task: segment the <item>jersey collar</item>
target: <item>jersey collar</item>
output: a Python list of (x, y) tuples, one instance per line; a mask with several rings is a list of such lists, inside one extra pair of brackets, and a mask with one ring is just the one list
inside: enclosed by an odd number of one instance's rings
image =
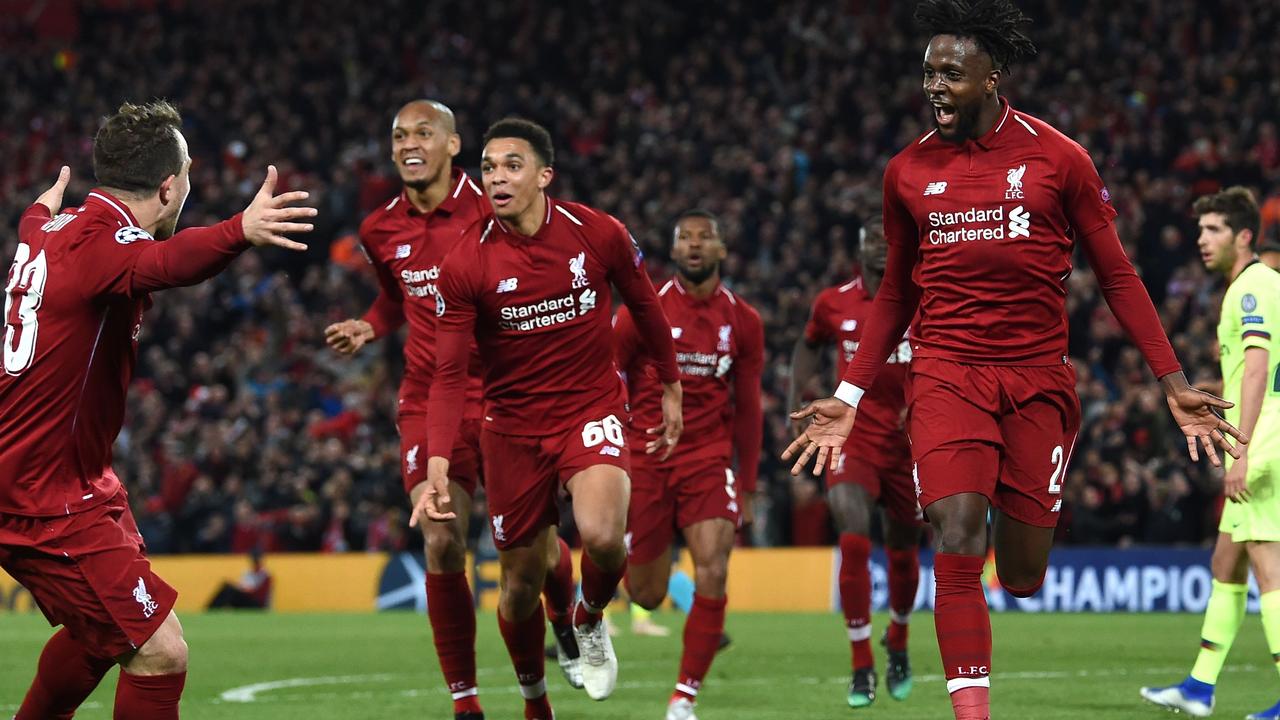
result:
[(452, 215), (456, 210), (461, 202), (460, 195), (470, 190), (466, 187), (470, 181), (463, 170), (454, 166), (451, 171), (451, 181), (450, 190), (441, 203), (430, 213), (424, 213), (417, 209), (409, 200), (406, 188), (401, 191), (399, 205), (403, 207), (409, 216), (427, 216), (439, 213), (446, 215)]
[(1011, 122), (1014, 111), (1007, 99), (1002, 96), (998, 98), (1002, 110), (996, 123), (987, 133), (973, 141), (973, 142), (984, 150), (990, 150), (998, 139), (1000, 132)]
[(99, 186), (91, 191), (86, 198), (84, 205), (88, 206), (92, 205), (121, 222), (123, 226), (140, 227), (139, 223), (125, 203)]

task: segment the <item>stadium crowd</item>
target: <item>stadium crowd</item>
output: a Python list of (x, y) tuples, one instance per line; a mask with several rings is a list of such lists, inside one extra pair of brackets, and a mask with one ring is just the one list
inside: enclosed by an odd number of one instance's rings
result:
[[(490, 121), (514, 112), (547, 124), (559, 144), (554, 194), (603, 207), (623, 220), (642, 243), (655, 278), (665, 276), (670, 219), (693, 205), (721, 213), (731, 248), (724, 274), (759, 310), (766, 326), (765, 440), (754, 542), (772, 545), (828, 543), (834, 538), (817, 481), (791, 478), (777, 457), (791, 435), (785, 413), (790, 354), (816, 292), (851, 275), (860, 213), (878, 194), (882, 165), (929, 123), (919, 83), (919, 40), (911, 30), (910, 4), (879, 0), (691, 3), (438, 3), (243, 2), (231, 13), (217, 3), (106, 0), (95, 3), (53, 2), (0, 16), (0, 89), (8, 108), (0, 130), (0, 251), (12, 257), (18, 215), (67, 161), (76, 175), (69, 197), (80, 198), (93, 184), (88, 150), (99, 119), (126, 99), (170, 98), (183, 109), (195, 165), (185, 223), (202, 224), (235, 212), (257, 188), (267, 162), (279, 164), (286, 189), (310, 189), (322, 212), (305, 254), (247, 254), (215, 281), (158, 296), (144, 323), (137, 375), (115, 461), (152, 552), (381, 551), (422, 543), (407, 527), (393, 420), (401, 361), (397, 339), (381, 342), (349, 361), (326, 350), (321, 329), (335, 320), (359, 316), (374, 294), (374, 280), (353, 238), (361, 216), (399, 191), (389, 156), (390, 115), (408, 98), (441, 98), (455, 109), (464, 144), (459, 164), (474, 169), (479, 135)], [(1120, 213), (1117, 223), (1193, 383), (1218, 377), (1213, 347), (1219, 284), (1200, 267), (1190, 206), (1194, 197), (1231, 184), (1248, 184), (1264, 202), (1264, 240), (1280, 244), (1280, 140), (1265, 101), (1280, 91), (1265, 59), (1280, 53), (1280, 37), (1262, 31), (1280, 22), (1280, 8), (1264, 0), (1167, 0), (1158, 3), (1022, 2), (1037, 24), (1030, 35), (1043, 47), (1066, 48), (1015, 68), (1001, 87), (1014, 106), (1048, 120), (1090, 149)], [(1076, 544), (1200, 543), (1212, 535), (1221, 475), (1190, 462), (1149, 371), (1118, 328), (1081, 258), (1068, 304), (1085, 423), (1069, 473), (1059, 539)]]

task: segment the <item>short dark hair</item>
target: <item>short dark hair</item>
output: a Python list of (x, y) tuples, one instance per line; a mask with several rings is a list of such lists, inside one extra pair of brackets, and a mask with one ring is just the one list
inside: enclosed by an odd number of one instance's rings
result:
[(1259, 207), (1252, 193), (1243, 186), (1233, 186), (1214, 194), (1201, 197), (1194, 202), (1193, 209), (1198, 217), (1210, 213), (1222, 214), (1226, 223), (1235, 234), (1247, 229), (1252, 231), (1251, 247), (1256, 246), (1260, 239), (1261, 220)]
[(492, 140), (500, 138), (509, 138), (522, 139), (528, 142), (535, 153), (545, 166), (552, 166), (554, 162), (554, 149), (550, 134), (545, 127), (533, 121), (519, 117), (507, 117), (492, 124), (484, 134), (482, 144), (486, 146)]
[(150, 193), (158, 189), (165, 179), (182, 171), (184, 159), (178, 138), (182, 125), (181, 115), (174, 105), (164, 100), (157, 100), (138, 106), (128, 102), (121, 105), (115, 114), (107, 118), (95, 137), (93, 151), (93, 167), (98, 183), (104, 186), (129, 192)]
[(980, 49), (990, 56), (996, 69), (1006, 71), (1011, 63), (1036, 54), (1036, 47), (1020, 27), (1030, 23), (1030, 19), (1009, 0), (922, 0), (916, 7), (914, 18), (918, 26), (931, 37), (943, 34), (973, 39)]
[(681, 221), (691, 218), (702, 218), (711, 222), (717, 235), (723, 239), (722, 224), (718, 216), (714, 213), (708, 210), (701, 208), (691, 208), (680, 213), (675, 219), (673, 223), (673, 233), (678, 230), (678, 227)]

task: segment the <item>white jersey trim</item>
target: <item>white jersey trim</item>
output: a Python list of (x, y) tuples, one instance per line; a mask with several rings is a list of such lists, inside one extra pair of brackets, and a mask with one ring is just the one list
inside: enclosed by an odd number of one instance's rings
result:
[(990, 677), (982, 677), (980, 678), (956, 678), (947, 681), (947, 687), (948, 693), (953, 693), (961, 689), (975, 687), (979, 687), (990, 688)]
[(1015, 114), (1013, 119), (1020, 124), (1029, 132), (1034, 136), (1038, 136), (1036, 130), (1020, 117)]
[(103, 312), (100, 322), (86, 367), (85, 374), (80, 392), (77, 398), (77, 408), (72, 421), (71, 430), (73, 434), (77, 426), (81, 403), (83, 400), (84, 393), (91, 372), (92, 366), (105, 324), (105, 321), (110, 310), (108, 307)]
[(95, 192), (90, 192), (88, 197), (93, 197), (107, 204), (118, 212), (123, 220), (125, 226), (132, 226), (135, 224), (127, 212), (116, 203), (107, 197)]
[(396, 206), (400, 200), (402, 196), (397, 196), (391, 200), (389, 204), (385, 206), (384, 210), (390, 210)]
[(566, 210), (560, 205), (556, 205), (555, 208), (556, 210), (565, 216), (574, 223), (579, 226), (583, 226), (583, 223), (577, 218)]
[(465, 184), (467, 178), (464, 172), (460, 177), (451, 198), (457, 198)]
[(917, 144), (922, 144), (935, 134), (937, 131), (936, 127), (934, 130), (932, 130), (920, 139)]
[(495, 220), (491, 219), (485, 228), (479, 241), (482, 244), (487, 240), (493, 228)]
[(737, 300), (733, 294), (733, 293), (722, 285), (719, 287), (719, 291), (725, 295), (733, 305), (737, 305)]
[[(1005, 112), (996, 128), (995, 133), (999, 132), (1008, 118), (1010, 114), (1010, 108), (1007, 104), (1005, 107)], [(1016, 120), (1016, 114), (1015, 117)]]
[(676, 283), (674, 279), (667, 281), (661, 288), (658, 292), (658, 295), (661, 296), (665, 295)]
[(867, 391), (846, 381), (842, 381), (835, 393), (834, 397), (856, 409), (860, 401)]

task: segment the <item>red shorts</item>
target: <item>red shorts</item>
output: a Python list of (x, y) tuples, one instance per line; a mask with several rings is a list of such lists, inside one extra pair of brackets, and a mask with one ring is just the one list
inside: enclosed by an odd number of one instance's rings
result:
[[(430, 456), (427, 440), (428, 424), (426, 414), (400, 414), (397, 424), (401, 439), (401, 455), (402, 477), (406, 494), (411, 493), (412, 489), (426, 480), (427, 460)], [(473, 498), (480, 481), (480, 466), (479, 447), (480, 421), (476, 419), (463, 419), (451, 455), (449, 478), (458, 484)]]
[(574, 475), (594, 465), (612, 465), (630, 473), (630, 457), (619, 412), (602, 420), (588, 420), (560, 434), (545, 436), (506, 435), (483, 428), (480, 438), (481, 453), (486, 471), (485, 487), (494, 543), (499, 550), (529, 545), (544, 528), (559, 524), (558, 499), (561, 489)]
[(728, 457), (722, 453), (681, 454), (687, 448), (677, 447), (675, 459), (662, 463), (647, 455), (636, 455), (631, 462), (633, 468), (626, 538), (630, 563), (644, 564), (660, 558), (670, 547), (674, 532), (704, 520), (725, 519), (738, 526), (740, 517), (735, 481)]
[(993, 506), (1018, 521), (1041, 527), (1057, 526), (1066, 470), (1080, 426), (1080, 406), (1075, 390), (1075, 369), (1069, 364), (1046, 366), (976, 366), (935, 359), (916, 358), (912, 368), (910, 435), (916, 466), (916, 493), (926, 513), (930, 504), (942, 498), (969, 491), (987, 496)]
[(837, 456), (835, 470), (827, 472), (827, 489), (849, 482), (863, 488), (872, 502), (879, 501), (887, 513), (900, 523), (918, 525), (922, 520), (912, 477), (912, 462), (910, 446), (905, 437), (890, 439), (857, 435), (857, 429)]
[(73, 638), (97, 656), (114, 658), (141, 647), (167, 618), (177, 598), (177, 592), (152, 572), (143, 541), (127, 503), (127, 495), (123, 489), (101, 505), (72, 515), (38, 518), (0, 514), (0, 566), (28, 590), (51, 625), (65, 625)]

